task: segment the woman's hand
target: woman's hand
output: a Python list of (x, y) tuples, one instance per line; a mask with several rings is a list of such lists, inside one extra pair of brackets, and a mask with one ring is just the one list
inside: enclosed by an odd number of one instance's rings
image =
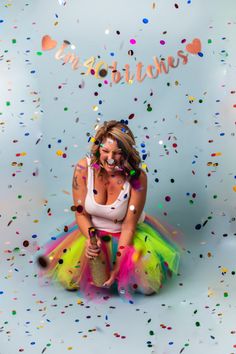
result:
[(118, 274), (118, 270), (116, 269), (115, 269), (111, 271), (109, 279), (103, 284), (103, 287), (107, 287), (108, 288), (114, 283), (116, 279)]
[(100, 238), (96, 236), (97, 242), (97, 247), (91, 244), (90, 238), (87, 239), (86, 244), (86, 251), (85, 253), (87, 258), (92, 259), (93, 259), (98, 256), (101, 250), (101, 240)]

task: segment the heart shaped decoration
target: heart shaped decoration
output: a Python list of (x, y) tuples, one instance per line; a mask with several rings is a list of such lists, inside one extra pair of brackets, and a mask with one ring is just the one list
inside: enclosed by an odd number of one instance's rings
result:
[(201, 50), (201, 41), (197, 38), (196, 38), (192, 41), (193, 42), (186, 45), (186, 49), (188, 52), (192, 54), (196, 54), (200, 52)]
[(43, 35), (42, 42), (42, 49), (45, 50), (50, 50), (56, 47), (57, 43), (57, 41), (52, 39), (51, 38), (49, 35), (45, 35), (44, 37)]

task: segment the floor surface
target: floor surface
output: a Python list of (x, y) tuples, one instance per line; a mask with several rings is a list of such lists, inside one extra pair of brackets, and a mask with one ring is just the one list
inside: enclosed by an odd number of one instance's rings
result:
[(77, 292), (68, 292), (55, 284), (46, 284), (37, 278), (37, 268), (29, 251), (25, 249), (7, 251), (7, 247), (3, 250), (1, 258), (0, 291), (0, 354), (31, 353), (48, 353), (63, 354), (68, 352), (88, 354), (129, 353), (144, 354), (148, 353), (165, 354), (177, 353), (192, 354), (202, 353), (215, 354), (236, 354), (236, 329), (235, 234), (217, 235), (207, 231), (199, 239), (194, 241), (190, 236), (184, 240), (184, 244), (179, 275), (168, 281), (159, 293), (151, 296), (135, 295), (133, 303), (124, 302), (118, 295), (114, 294), (109, 297), (101, 304), (97, 304), (80, 297)]

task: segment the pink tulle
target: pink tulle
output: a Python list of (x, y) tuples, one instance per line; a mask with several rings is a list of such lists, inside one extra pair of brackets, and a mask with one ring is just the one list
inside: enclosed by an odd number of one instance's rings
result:
[[(135, 249), (133, 245), (129, 245), (124, 248), (122, 253), (122, 257), (120, 263), (119, 272), (116, 278), (117, 286), (119, 293), (124, 296), (127, 300), (131, 300), (132, 298), (130, 291), (131, 289), (127, 289), (127, 284), (130, 284), (131, 280), (130, 278), (131, 274), (133, 275), (132, 282), (135, 286), (136, 281), (134, 265), (132, 258), (135, 252)], [(99, 303), (101, 302), (98, 295), (103, 295), (103, 300), (106, 295), (111, 296), (109, 289), (103, 288), (98, 288), (91, 284), (92, 278), (90, 270), (88, 259), (84, 259), (84, 266), (81, 279), (80, 280), (80, 291), (88, 298)], [(105, 242), (102, 242), (101, 246), (101, 250), (105, 255), (107, 263), (110, 265), (110, 272), (113, 268), (111, 261), (112, 258), (106, 246)], [(98, 236), (100, 237), (109, 235), (116, 238), (118, 243), (120, 233), (113, 233), (101, 230), (98, 230)]]
[[(161, 258), (158, 247), (154, 245), (150, 254), (152, 257), (156, 257), (155, 267), (151, 264), (151, 260), (145, 256), (146, 252), (145, 244), (147, 231), (142, 231), (145, 225), (141, 225), (137, 236), (136, 249), (133, 245), (128, 245), (121, 249), (118, 248), (121, 232), (114, 233), (103, 230), (97, 230), (99, 238), (101, 236), (101, 251), (105, 256), (110, 272), (114, 269), (114, 262), (119, 258), (119, 270), (112, 288), (116, 288), (115, 293), (119, 292), (125, 300), (132, 300), (132, 294), (137, 290), (142, 292), (150, 288), (156, 291), (161, 287), (162, 277), (162, 273), (165, 274), (166, 270), (164, 264), (165, 258)], [(97, 287), (92, 284), (92, 278), (89, 260), (85, 254), (85, 237), (81, 232), (74, 221), (68, 225), (68, 232), (62, 233), (49, 242), (44, 247), (44, 255), (49, 256), (53, 253), (48, 267), (40, 271), (39, 277), (48, 275), (48, 279), (53, 279), (62, 283), (62, 285), (69, 289), (78, 287), (80, 292), (84, 295), (86, 299), (100, 303), (112, 296), (111, 288), (104, 288)], [(145, 222), (149, 226), (162, 236), (168, 248), (172, 236), (172, 238), (179, 234), (172, 226), (163, 224), (153, 217), (146, 215)], [(72, 264), (67, 257), (68, 266), (63, 274), (69, 274), (68, 278), (58, 275), (57, 270), (59, 269), (58, 260), (63, 257), (64, 250), (73, 250), (75, 244), (81, 245), (82, 254), (81, 252), (78, 257), (78, 264), (76, 258), (78, 253), (74, 253)], [(111, 243), (108, 238), (106, 238), (102, 236), (109, 236), (113, 239)], [(150, 233), (150, 239), (154, 241), (154, 236)], [(78, 239), (81, 243), (77, 243)], [(175, 257), (174, 250), (173, 257)]]
[(121, 294), (125, 295), (126, 298), (131, 298), (129, 291), (132, 290), (127, 288), (127, 284), (131, 284), (130, 274), (134, 275), (132, 281), (134, 286), (136, 283), (135, 271), (134, 262), (132, 258), (135, 252), (134, 246), (132, 245), (128, 245), (130, 246), (126, 246), (123, 252), (124, 252), (121, 259), (119, 271), (117, 278), (118, 282), (118, 290)]
[(52, 241), (48, 244), (47, 243), (44, 247), (45, 250), (44, 255), (46, 256), (50, 253), (60, 244), (69, 236), (66, 234), (62, 237)]

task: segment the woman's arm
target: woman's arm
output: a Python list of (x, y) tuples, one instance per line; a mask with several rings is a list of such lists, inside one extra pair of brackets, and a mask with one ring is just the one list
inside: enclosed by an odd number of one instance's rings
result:
[(126, 251), (128, 246), (132, 245), (133, 237), (136, 230), (136, 226), (144, 207), (146, 199), (147, 189), (147, 177), (146, 172), (142, 171), (139, 177), (139, 188), (135, 189), (132, 187), (126, 215), (122, 225), (121, 234), (119, 238), (116, 259), (114, 267), (110, 275), (110, 277), (103, 285), (107, 287), (111, 286), (115, 280), (119, 272), (121, 262)]
[(75, 211), (75, 216), (77, 224), (83, 235), (89, 237), (88, 228), (93, 226), (91, 220), (91, 215), (86, 212), (85, 207), (85, 200), (87, 192), (87, 185), (86, 187), (87, 179), (87, 163), (86, 158), (79, 160), (75, 167), (73, 176), (72, 187), (73, 196), (74, 204), (77, 208), (78, 205), (82, 207), (82, 212), (79, 212)]
[(115, 269), (119, 269), (120, 262), (122, 258), (123, 252), (126, 246), (128, 246), (132, 244), (134, 234), (135, 234), (137, 223), (143, 210), (145, 204), (147, 192), (147, 177), (146, 173), (142, 170), (139, 179), (139, 188), (137, 189), (131, 188), (131, 193), (129, 201), (125, 218), (122, 225), (121, 232), (118, 243), (118, 246)]

